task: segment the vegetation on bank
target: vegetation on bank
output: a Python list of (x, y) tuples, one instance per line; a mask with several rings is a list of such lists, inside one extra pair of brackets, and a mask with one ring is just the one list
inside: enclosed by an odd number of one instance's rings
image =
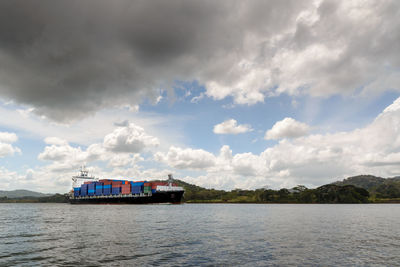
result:
[(0, 203), (67, 203), (68, 201), (68, 194), (55, 194), (53, 195), (40, 197), (30, 196), (20, 197), (14, 198), (10, 198), (6, 196), (0, 197)]
[[(184, 187), (185, 192), (183, 201), (189, 203), (400, 203), (400, 177), (388, 178), (384, 178), (367, 175), (361, 175), (352, 177), (330, 184), (324, 185), (314, 189), (310, 189), (300, 185), (290, 189), (285, 188), (277, 190), (269, 189), (265, 188), (253, 190), (245, 190), (237, 189), (230, 191), (208, 189), (191, 184), (178, 180), (175, 182), (180, 186)], [(68, 202), (68, 194), (54, 194), (56, 195), (32, 196), (18, 197), (0, 196), (0, 203), (64, 203)], [(5, 194), (6, 191), (1, 191)]]
[(331, 184), (322, 186), (315, 189), (309, 189), (303, 186), (298, 186), (291, 189), (286, 189), (274, 190), (270, 189), (242, 190), (238, 189), (230, 191), (207, 189), (186, 183), (182, 181), (176, 181), (179, 185), (185, 188), (184, 201), (190, 203), (369, 203), (369, 193), (367, 190), (350, 185), (343, 186), (339, 186)]

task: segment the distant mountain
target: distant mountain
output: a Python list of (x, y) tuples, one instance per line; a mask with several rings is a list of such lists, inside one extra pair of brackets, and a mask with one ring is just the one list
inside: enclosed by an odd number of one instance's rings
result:
[(338, 181), (333, 183), (333, 184), (341, 186), (348, 185), (352, 185), (363, 188), (367, 190), (369, 190), (380, 185), (385, 183), (386, 179), (384, 178), (378, 177), (371, 175), (357, 175), (359, 176), (355, 176), (347, 178), (342, 181)]
[(33, 197), (44, 197), (52, 195), (53, 194), (45, 194), (37, 192), (26, 190), (21, 190), (5, 191), (1, 191), (0, 189), (0, 197), (14, 198)]
[(333, 184), (341, 186), (348, 185), (354, 185), (354, 186), (363, 188), (369, 191), (373, 191), (380, 186), (389, 184), (394, 183), (400, 182), (400, 177), (386, 178), (378, 177), (371, 175), (357, 175), (359, 176), (355, 176), (347, 178), (342, 181), (338, 181), (333, 183)]

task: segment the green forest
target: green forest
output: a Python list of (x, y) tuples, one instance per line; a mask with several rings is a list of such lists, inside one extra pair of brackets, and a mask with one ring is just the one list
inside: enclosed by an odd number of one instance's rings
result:
[(361, 175), (352, 177), (330, 184), (324, 185), (314, 189), (310, 189), (302, 185), (299, 185), (290, 189), (283, 188), (278, 190), (268, 189), (245, 190), (237, 189), (230, 191), (207, 189), (180, 181), (177, 181), (179, 185), (185, 188), (184, 201), (188, 203), (400, 203), (400, 177), (388, 178), (377, 177), (370, 175)]

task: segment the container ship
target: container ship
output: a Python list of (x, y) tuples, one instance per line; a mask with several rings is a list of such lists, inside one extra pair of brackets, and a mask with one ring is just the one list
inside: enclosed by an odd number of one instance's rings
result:
[(140, 204), (163, 203), (170, 203), (177, 204), (181, 202), (184, 192), (183, 188), (176, 185), (173, 181), (172, 174), (168, 175), (168, 181), (164, 182), (138, 181), (121, 180), (101, 179), (89, 176), (87, 171), (83, 168), (82, 168), (79, 175), (72, 177), (73, 183), (73, 189), (70, 193), (69, 200), (71, 204)]

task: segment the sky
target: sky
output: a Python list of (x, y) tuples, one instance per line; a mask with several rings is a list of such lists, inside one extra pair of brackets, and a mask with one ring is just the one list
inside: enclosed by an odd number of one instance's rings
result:
[(0, 190), (25, 189), (50, 193), (64, 193), (71, 189), (71, 176), (77, 174), (81, 165), (86, 165), (92, 175), (102, 178), (140, 180), (165, 179), (169, 173), (184, 181), (208, 188), (224, 189), (289, 188), (299, 185), (315, 187), (361, 173), (391, 178), (400, 174), (400, 1), (353, 1), (256, 1), (137, 1), (119, 0), (57, 1), (49, 0), (35, 1), (7, 0), (0, 2)]

